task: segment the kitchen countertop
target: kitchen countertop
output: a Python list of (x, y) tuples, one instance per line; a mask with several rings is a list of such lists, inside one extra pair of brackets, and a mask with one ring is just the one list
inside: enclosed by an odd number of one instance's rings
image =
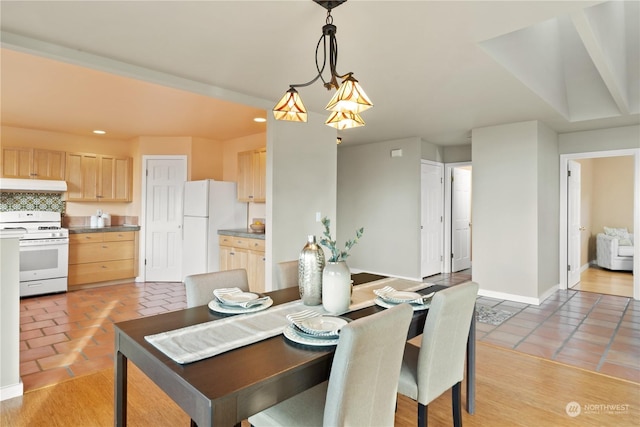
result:
[(241, 228), (239, 229), (229, 229), (223, 230), (225, 229), (218, 230), (218, 235), (227, 235), (231, 236), (249, 238), (260, 239), (265, 240), (265, 233), (263, 232), (261, 233), (255, 232), (249, 228)]
[(114, 225), (116, 226), (102, 227), (91, 227), (87, 226), (75, 227), (69, 227), (68, 229), (70, 234), (92, 233), (105, 232), (135, 231), (139, 231), (141, 227), (138, 225)]

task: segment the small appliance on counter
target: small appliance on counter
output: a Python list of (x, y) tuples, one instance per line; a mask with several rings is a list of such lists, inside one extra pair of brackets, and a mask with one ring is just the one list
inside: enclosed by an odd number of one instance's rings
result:
[(98, 210), (96, 215), (92, 215), (90, 221), (90, 228), (102, 228), (111, 226), (111, 217), (109, 213), (104, 213), (100, 210)]

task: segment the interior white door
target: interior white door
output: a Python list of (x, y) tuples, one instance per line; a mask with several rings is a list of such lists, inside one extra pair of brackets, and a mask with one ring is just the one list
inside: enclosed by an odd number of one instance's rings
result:
[(443, 164), (422, 163), (421, 168), (421, 277), (425, 277), (442, 273), (443, 237)]
[(580, 282), (581, 262), (581, 167), (580, 163), (569, 159), (568, 164), (568, 183), (567, 187), (568, 203), (567, 209), (568, 221), (568, 246), (567, 250), (568, 270), (567, 284), (569, 288)]
[(158, 158), (146, 160), (146, 210), (144, 228), (145, 226), (145, 281), (181, 281), (182, 257), (182, 193), (183, 185), (186, 180), (186, 158), (172, 158), (166, 159)]
[(454, 168), (452, 178), (452, 224), (453, 228), (452, 233), (452, 272), (460, 271), (471, 267), (471, 169), (466, 167), (464, 168)]

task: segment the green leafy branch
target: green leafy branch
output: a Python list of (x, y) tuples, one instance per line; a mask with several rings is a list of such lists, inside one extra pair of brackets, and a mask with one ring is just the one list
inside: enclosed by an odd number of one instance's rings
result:
[(362, 227), (356, 231), (356, 238), (345, 241), (345, 250), (338, 250), (336, 241), (332, 238), (330, 230), (330, 221), (327, 217), (323, 217), (321, 222), (324, 227), (323, 237), (320, 241), (320, 244), (328, 248), (331, 252), (331, 256), (328, 261), (333, 262), (344, 261), (349, 255), (350, 250), (359, 240), (363, 236), (364, 228)]

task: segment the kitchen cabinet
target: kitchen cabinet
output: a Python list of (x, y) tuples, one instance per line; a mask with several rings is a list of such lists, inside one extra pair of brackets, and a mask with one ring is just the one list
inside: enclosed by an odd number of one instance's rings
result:
[(238, 200), (245, 202), (259, 202), (264, 203), (266, 200), (266, 149), (246, 151), (238, 153)]
[(69, 234), (69, 260), (68, 281), (69, 287), (93, 283), (132, 278), (137, 277), (138, 231), (119, 231), (115, 232), (98, 232)]
[(132, 159), (127, 157), (119, 157), (88, 153), (67, 153), (67, 166), (66, 179), (68, 188), (67, 195), (67, 201), (82, 201), (131, 202), (132, 176)]
[(256, 239), (223, 235), (219, 236), (220, 254), (220, 270), (226, 270), (242, 268), (246, 269), (249, 283), (250, 290), (254, 292), (265, 292), (265, 243), (263, 239)]
[(65, 180), (65, 152), (30, 148), (15, 147), (2, 147), (2, 169), (1, 176), (5, 178), (37, 179), (50, 180)]

